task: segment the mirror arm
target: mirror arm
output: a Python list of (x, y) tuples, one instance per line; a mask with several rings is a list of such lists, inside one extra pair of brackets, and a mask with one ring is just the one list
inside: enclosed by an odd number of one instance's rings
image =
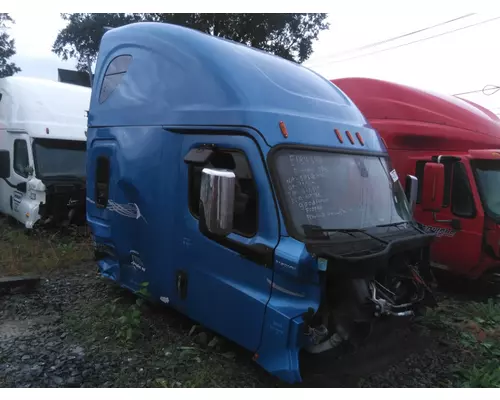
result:
[(436, 213), (434, 210), (432, 213), (434, 221), (436, 222), (445, 223), (450, 223), (454, 220), (438, 220), (436, 217)]
[(436, 217), (436, 212), (432, 212), (434, 221), (440, 223), (447, 223), (451, 225), (452, 229), (457, 230), (461, 230), (461, 227), (460, 220), (456, 219), (446, 220), (438, 220)]

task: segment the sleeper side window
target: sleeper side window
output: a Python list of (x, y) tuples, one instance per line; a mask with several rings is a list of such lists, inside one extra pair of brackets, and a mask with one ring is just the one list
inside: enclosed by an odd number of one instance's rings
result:
[(110, 170), (110, 162), (108, 157), (104, 156), (100, 156), (97, 158), (96, 169), (96, 178), (95, 196), (96, 206), (99, 208), (106, 208), (108, 203), (109, 197)]
[(113, 59), (107, 68), (103, 80), (99, 96), (99, 102), (101, 104), (107, 100), (114, 90), (118, 87), (127, 71), (130, 63), (132, 60), (132, 56), (128, 55), (123, 55), (117, 57)]
[(14, 171), (19, 175), (25, 178), (29, 177), (28, 176), (29, 159), (28, 146), (26, 140), (22, 139), (16, 139), (14, 142), (14, 156), (13, 163)]
[(236, 176), (234, 223), (234, 232), (246, 237), (252, 237), (257, 233), (258, 227), (258, 211), (257, 206), (258, 202), (257, 191), (257, 187), (248, 161), (244, 153), (240, 151), (230, 150), (223, 150), (216, 153), (212, 158), (210, 162), (202, 166), (198, 165), (189, 165), (189, 207), (193, 215), (199, 219), (199, 202), (202, 172), (203, 168), (222, 168), (232, 170)]
[(471, 218), (475, 216), (475, 207), (471, 189), (470, 187), (469, 180), (464, 165), (460, 162), (454, 164), (452, 182), (452, 196), (451, 209), (452, 213), (460, 217), (467, 218)]

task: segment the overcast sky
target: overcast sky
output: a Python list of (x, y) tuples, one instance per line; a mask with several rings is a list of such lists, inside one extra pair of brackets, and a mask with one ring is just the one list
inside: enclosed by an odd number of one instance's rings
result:
[[(418, 30), (468, 14), (467, 12), (451, 11), (431, 14), (413, 12), (393, 14), (382, 13), (366, 15), (360, 14), (353, 9), (349, 12), (333, 11), (329, 13), (330, 30), (322, 33), (314, 48), (314, 55), (304, 64), (330, 79), (351, 76), (361, 76), (385, 79), (439, 92), (451, 94), (480, 89), (487, 85), (500, 85), (500, 69), (497, 40), (500, 35), (500, 19), (409, 45), (405, 43), (423, 39), (500, 16), (500, 12), (477, 14), (446, 25), (361, 51), (351, 51), (357, 48)], [(66, 25), (57, 12), (39, 12), (35, 13), (15, 12), (10, 13), (17, 22), (10, 31), (16, 42), (17, 53), (14, 59), (23, 70), (22, 75), (57, 79), (57, 67), (74, 68), (75, 62), (63, 62), (50, 51), (59, 30)], [(466, 96), (500, 114), (500, 92), (489, 97), (480, 93)], [(381, 51), (376, 54), (368, 54), (376, 51)], [(403, 46), (396, 49), (391, 47)]]

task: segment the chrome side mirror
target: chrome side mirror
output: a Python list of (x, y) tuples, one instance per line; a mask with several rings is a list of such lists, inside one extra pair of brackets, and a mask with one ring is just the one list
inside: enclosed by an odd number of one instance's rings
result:
[(418, 178), (414, 176), (410, 175), (407, 175), (406, 177), (405, 192), (409, 205), (411, 213), (413, 214), (416, 206), (418, 190)]
[(233, 230), (233, 220), (235, 201), (235, 195), (236, 177), (233, 171), (221, 169), (205, 168), (202, 171), (200, 197), (200, 218), (204, 218), (204, 223), (208, 232), (220, 236), (227, 236)]

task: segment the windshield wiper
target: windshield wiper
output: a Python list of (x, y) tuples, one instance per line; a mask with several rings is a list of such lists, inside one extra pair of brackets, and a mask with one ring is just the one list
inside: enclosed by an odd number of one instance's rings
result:
[(419, 232), (423, 234), (426, 234), (426, 232), (417, 224), (413, 221), (399, 221), (401, 222), (390, 223), (388, 224), (376, 225), (376, 227), (387, 227), (398, 226), (404, 224), (409, 224), (415, 229)]
[(304, 232), (308, 237), (307, 231), (311, 232), (326, 233), (334, 233), (338, 232), (347, 234), (351, 236), (356, 237), (353, 233), (361, 233), (374, 239), (384, 244), (388, 244), (388, 242), (376, 236), (372, 235), (368, 233), (363, 229), (352, 228), (346, 229), (328, 229), (313, 225), (302, 225), (303, 230), (304, 228)]
[(391, 223), (378, 225), (375, 226), (378, 227), (387, 227), (398, 226), (404, 224), (412, 224), (412, 221), (406, 221), (407, 220), (403, 221)]

